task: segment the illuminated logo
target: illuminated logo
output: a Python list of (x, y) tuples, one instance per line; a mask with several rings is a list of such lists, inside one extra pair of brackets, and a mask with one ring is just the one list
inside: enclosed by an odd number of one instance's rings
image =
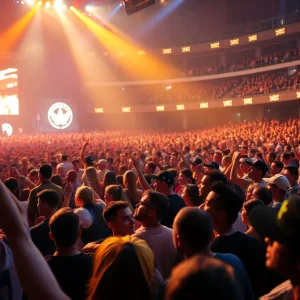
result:
[(285, 28), (280, 28), (275, 30), (275, 35), (277, 36), (286, 34), (285, 33)]
[(244, 105), (248, 105), (253, 103), (252, 100), (252, 98), (245, 98), (244, 100), (243, 98), (244, 104)]
[(179, 110), (184, 110), (185, 108), (184, 104), (180, 105), (176, 105), (176, 109)]
[(210, 48), (212, 49), (219, 48), (220, 47), (220, 43), (218, 42), (214, 42), (216, 43), (210, 43)]
[(275, 95), (271, 95), (269, 96), (270, 102), (277, 101), (279, 101), (279, 96), (280, 98), (279, 94), (273, 94)]
[(131, 112), (131, 108), (129, 107), (122, 107), (122, 112)]
[(185, 52), (190, 52), (191, 51), (191, 47), (189, 46), (184, 46), (183, 48), (182, 46), (182, 50), (183, 54)]
[(234, 39), (230, 40), (230, 44), (231, 46), (236, 45), (240, 44), (239, 43), (239, 39), (237, 38), (238, 39)]
[(162, 106), (156, 106), (156, 111), (164, 111), (165, 109), (164, 105), (160, 105)]
[(11, 136), (13, 132), (13, 129), (11, 125), (7, 123), (3, 123), (1, 126), (2, 130), (2, 132), (4, 135)]
[(202, 102), (204, 103), (200, 103), (200, 109), (207, 108), (208, 108), (208, 102)]
[(296, 94), (297, 99), (300, 99), (300, 91), (297, 91)]
[(170, 48), (166, 48), (162, 50), (163, 54), (171, 54), (172, 53), (172, 49)]
[(56, 128), (57, 129), (64, 129), (68, 127), (72, 122), (73, 118), (73, 114), (71, 109), (67, 104), (60, 102), (54, 104), (49, 108), (48, 113), (48, 119), (52, 127)]
[(232, 100), (225, 100), (224, 99), (223, 104), (224, 107), (228, 106), (232, 106)]
[(95, 108), (95, 113), (103, 113), (104, 111), (104, 109), (102, 108)]
[(250, 42), (254, 41), (257, 41), (258, 38), (257, 35), (252, 35), (248, 36), (248, 41)]

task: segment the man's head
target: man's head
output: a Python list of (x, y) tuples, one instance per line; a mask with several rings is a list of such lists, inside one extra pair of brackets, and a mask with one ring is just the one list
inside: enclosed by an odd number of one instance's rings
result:
[(89, 155), (90, 156), (86, 156), (85, 158), (85, 162), (87, 167), (92, 166), (94, 166), (94, 158), (93, 157)]
[(280, 158), (281, 161), (284, 165), (285, 166), (289, 164), (290, 164), (290, 163), (292, 160), (291, 154), (289, 152), (286, 152), (282, 153), (282, 154)]
[(173, 240), (176, 248), (187, 257), (199, 253), (203, 251), (207, 251), (210, 242), (213, 236), (213, 227), (212, 220), (209, 214), (204, 211), (197, 208), (189, 207), (185, 207), (179, 211), (174, 221), (173, 226)]
[(105, 170), (107, 165), (107, 160), (106, 159), (103, 159), (99, 160), (99, 161), (97, 165), (99, 170)]
[(236, 220), (237, 216), (241, 209), (243, 204), (243, 200), (238, 193), (234, 191), (231, 187), (222, 183), (218, 183), (212, 186), (211, 191), (206, 198), (204, 208), (205, 211), (209, 213), (213, 221), (214, 227), (218, 232), (223, 229), (225, 229), (232, 225)]
[(211, 188), (214, 183), (221, 182), (225, 184), (227, 183), (227, 179), (225, 175), (219, 171), (213, 171), (213, 172), (205, 174), (202, 178), (199, 187), (199, 195), (204, 201), (211, 190)]
[(206, 172), (212, 172), (218, 170), (219, 170), (219, 163), (218, 163), (214, 161), (213, 161), (208, 164), (204, 164), (204, 167), (206, 168), (204, 168)]
[(70, 183), (74, 183), (77, 179), (77, 174), (75, 170), (69, 170), (67, 173), (66, 178)]
[(76, 159), (72, 161), (73, 169), (77, 172), (79, 170), (79, 166), (80, 164), (79, 160)]
[(220, 165), (222, 161), (222, 153), (220, 152), (215, 152), (213, 156), (213, 161), (214, 161), (218, 164)]
[(234, 277), (234, 272), (231, 266), (217, 259), (208, 257), (203, 255), (196, 255), (180, 264), (174, 269), (168, 285), (165, 300), (197, 300), (203, 298), (203, 299), (218, 300), (235, 300), (242, 299), (241, 294)]
[(162, 171), (153, 176), (152, 174), (152, 178), (156, 179), (155, 180), (154, 186), (157, 191), (164, 194), (168, 194), (170, 189), (171, 189), (175, 181), (175, 180), (172, 174), (168, 171)]
[(62, 162), (68, 161), (68, 155), (64, 154), (63, 154), (61, 158)]
[(274, 152), (271, 152), (267, 154), (267, 162), (270, 164), (272, 164), (275, 160), (277, 156), (278, 155)]
[(271, 164), (270, 168), (270, 172), (272, 176), (273, 176), (280, 173), (282, 170), (284, 166), (282, 162), (280, 161), (273, 161)]
[(49, 189), (44, 189), (46, 190), (43, 190), (37, 194), (38, 200), (37, 207), (41, 216), (47, 216), (57, 209), (59, 202), (59, 197), (57, 192), (53, 190)]
[(81, 230), (78, 217), (71, 208), (62, 208), (56, 212), (51, 218), (49, 222), (50, 232), (50, 237), (55, 243), (57, 247), (69, 248), (75, 245), (78, 237), (81, 235)]
[(168, 209), (169, 205), (169, 201), (167, 197), (161, 193), (151, 190), (147, 190), (143, 195), (140, 202), (136, 205), (136, 208), (134, 214), (134, 218), (139, 221), (143, 223), (155, 223), (159, 222), (166, 216)]
[(300, 197), (296, 195), (292, 195), (289, 199), (283, 202), (279, 212), (267, 206), (260, 206), (253, 209), (250, 214), (250, 222), (251, 224), (264, 239), (265, 237), (268, 244), (266, 258), (267, 256), (266, 266), (279, 272), (284, 275), (289, 279), (294, 278), (300, 278), (300, 238), (299, 240), (300, 232)]
[(197, 166), (202, 164), (202, 160), (199, 158), (195, 158), (190, 162), (190, 166), (193, 172), (195, 172), (197, 167)]
[(156, 164), (152, 162), (150, 162), (146, 164), (144, 168), (144, 172), (147, 174), (153, 174), (156, 168)]
[(268, 188), (271, 192), (272, 194), (273, 200), (275, 199), (277, 200), (282, 198), (288, 190), (290, 186), (288, 179), (284, 176), (280, 174), (277, 174), (270, 178), (264, 178), (263, 180), (268, 183)]
[(46, 164), (44, 165), (42, 165), (39, 169), (39, 179), (41, 182), (45, 181), (49, 181), (52, 175), (52, 167), (50, 165)]
[(114, 235), (118, 235), (123, 236), (130, 235), (134, 234), (135, 230), (135, 224), (132, 211), (131, 210), (127, 201), (113, 201), (108, 203), (104, 209), (103, 214), (103, 216), (109, 228), (113, 231)]
[(267, 172), (268, 171), (268, 167), (266, 163), (261, 160), (253, 160), (255, 161), (250, 160), (246, 160), (246, 163), (250, 166), (249, 171), (249, 177), (255, 182), (260, 182)]
[(298, 168), (292, 165), (287, 165), (289, 166), (285, 166), (284, 169), (283, 173), (286, 178), (287, 178), (289, 182), (291, 187), (295, 185), (296, 184), (298, 180), (299, 174)]

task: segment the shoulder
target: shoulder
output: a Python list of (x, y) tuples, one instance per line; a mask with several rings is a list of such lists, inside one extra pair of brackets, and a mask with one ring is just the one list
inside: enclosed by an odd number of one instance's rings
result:
[(287, 280), (273, 289), (271, 292), (259, 298), (261, 300), (279, 300), (290, 299), (290, 298), (292, 294), (292, 290), (293, 288), (291, 283), (290, 280)]

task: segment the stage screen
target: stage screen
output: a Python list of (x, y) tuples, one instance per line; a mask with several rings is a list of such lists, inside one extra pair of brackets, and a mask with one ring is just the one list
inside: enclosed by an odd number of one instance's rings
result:
[(19, 115), (19, 110), (18, 87), (18, 70), (15, 68), (6, 68), (8, 69), (4, 69), (0, 70), (0, 115)]

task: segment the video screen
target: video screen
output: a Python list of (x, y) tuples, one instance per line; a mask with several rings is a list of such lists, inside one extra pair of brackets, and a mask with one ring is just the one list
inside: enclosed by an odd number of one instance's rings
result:
[(14, 68), (6, 68), (8, 69), (4, 69), (0, 70), (0, 115), (19, 115), (19, 110), (18, 87), (18, 69)]

